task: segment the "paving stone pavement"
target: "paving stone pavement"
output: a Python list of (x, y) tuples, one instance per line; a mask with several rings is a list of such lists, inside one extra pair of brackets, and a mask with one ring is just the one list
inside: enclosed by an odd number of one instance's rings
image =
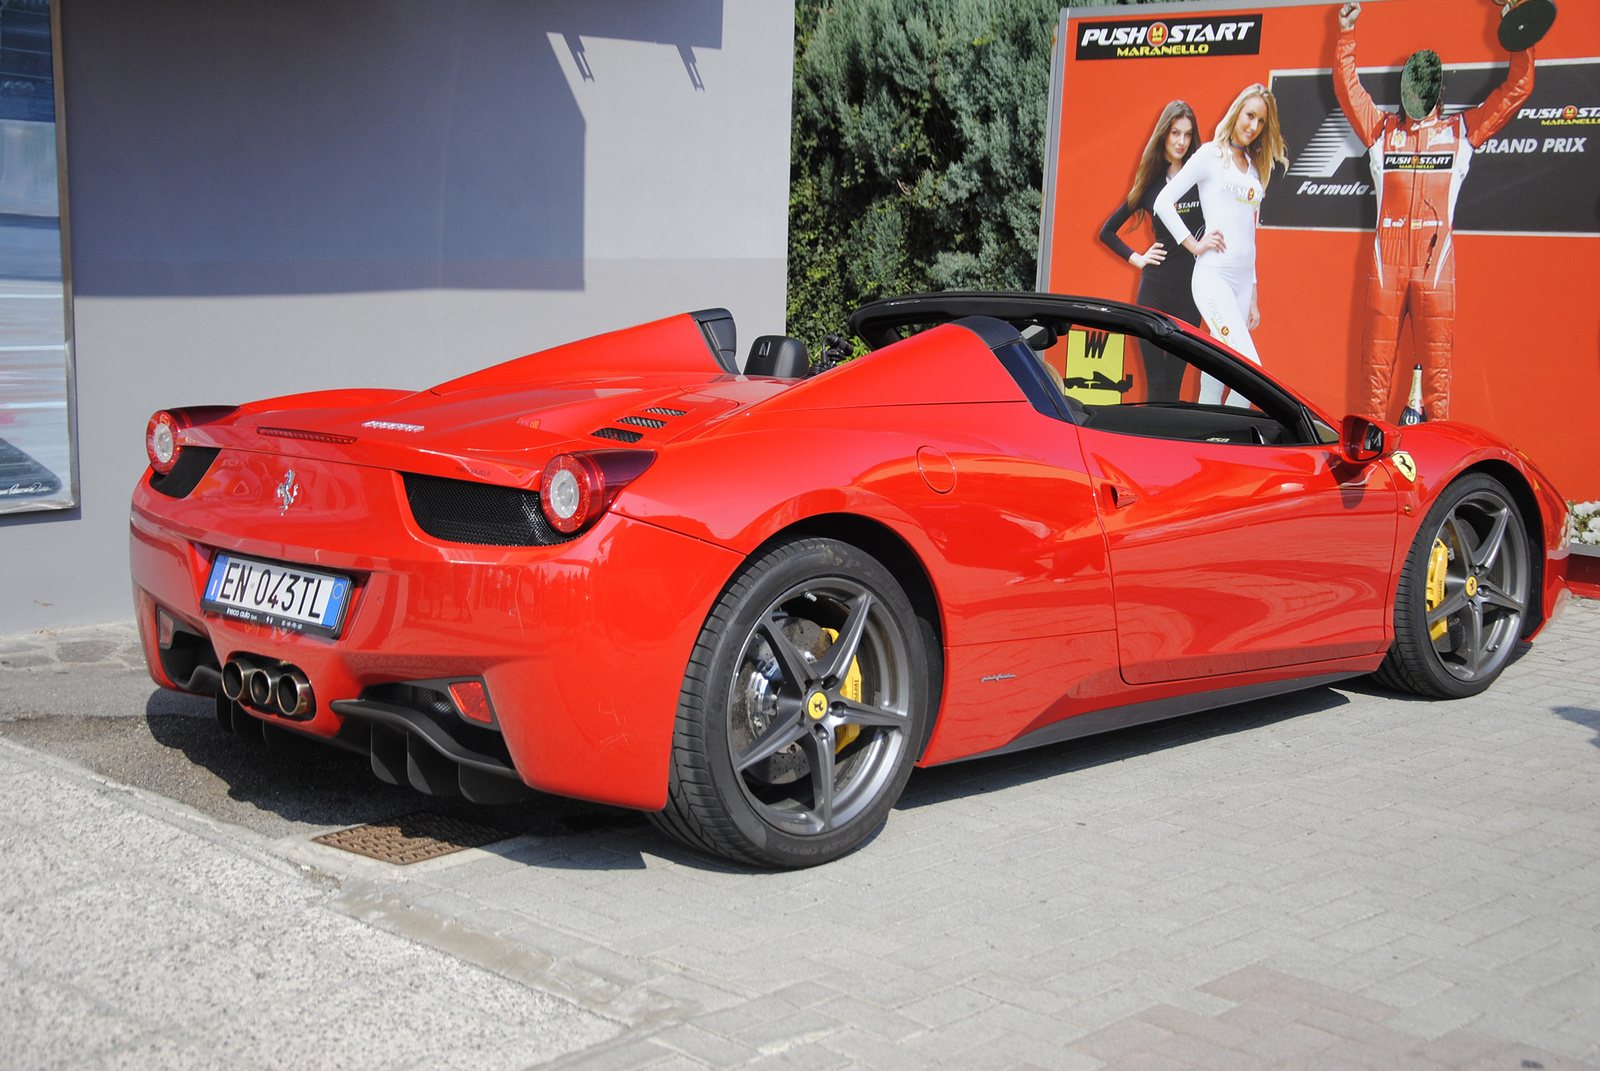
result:
[[(309, 842), (333, 824), (268, 836), (214, 820), (216, 843), (284, 862), (303, 902), (511, 983), (619, 1030), (612, 1038), (556, 1056), (549, 1067), (593, 1069), (708, 1067), (1092, 1069), (1097, 1068), (1568, 1068), (1600, 1066), (1600, 602), (1577, 601), (1486, 695), (1449, 704), (1406, 700), (1364, 684), (1311, 691), (1085, 741), (917, 773), (882, 833), (854, 856), (811, 871), (772, 874), (731, 867), (681, 851), (642, 827), (609, 828), (563, 836), (526, 835), (409, 867), (394, 867)], [(37, 1067), (70, 1048), (51, 1030), (22, 1042), (0, 1019), (0, 1064)], [(293, 1000), (261, 993), (262, 1015), (275, 1014), (306, 1067), (318, 1064), (312, 1026), (297, 1051)], [(0, 693), (20, 674), (89, 675), (60, 668), (59, 648), (39, 640), (47, 655), (30, 668), (0, 669)], [(44, 807), (3, 851), (38, 854), (34, 839), (58, 836)], [(15, 751), (62, 780), (80, 776), (58, 758)], [(276, 933), (303, 935), (310, 907), (284, 914)], [(17, 937), (0, 928), (0, 955), (11, 978)], [(185, 882), (151, 863), (151, 887)], [(147, 971), (154, 986), (174, 959), (158, 957)], [(364, 1066), (400, 1066), (376, 1048)]]
[(603, 1041), (619, 1032), (619, 1023), (425, 945), (373, 928), (325, 906), (338, 882), (250, 845), (233, 831), (0, 741), (0, 854), (7, 878), (0, 894), (0, 1065), (9, 1068), (211, 1068), (396, 1067), (519, 1068)]

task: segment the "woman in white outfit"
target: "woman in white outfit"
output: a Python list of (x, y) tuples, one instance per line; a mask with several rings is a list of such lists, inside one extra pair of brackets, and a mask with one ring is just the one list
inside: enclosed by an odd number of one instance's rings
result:
[[(1208, 230), (1202, 238), (1185, 237), (1181, 244), (1196, 257), (1191, 283), (1195, 302), (1211, 335), (1257, 364), (1261, 363), (1249, 332), (1259, 325), (1255, 263), (1255, 232), (1260, 205), (1274, 164), (1288, 162), (1275, 99), (1269, 88), (1258, 83), (1243, 89), (1216, 129), (1214, 140), (1195, 153), (1155, 199), (1154, 211), (1172, 233), (1181, 233), (1182, 222), (1176, 207), (1176, 194), (1196, 187)], [(1200, 403), (1221, 404), (1224, 387), (1208, 375), (1202, 378)]]

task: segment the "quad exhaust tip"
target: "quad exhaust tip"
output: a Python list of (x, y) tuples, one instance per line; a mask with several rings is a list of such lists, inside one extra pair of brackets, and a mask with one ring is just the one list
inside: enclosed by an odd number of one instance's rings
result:
[(255, 668), (247, 674), (247, 692), (252, 706), (262, 710), (273, 710), (277, 683), (281, 676), (281, 670), (276, 667)]
[(226, 662), (221, 672), (223, 694), (231, 701), (242, 703), (259, 711), (295, 718), (307, 717), (315, 708), (314, 692), (306, 674), (296, 666), (281, 662), (262, 664), (246, 656), (238, 656)]
[(301, 717), (310, 713), (314, 705), (313, 692), (309, 681), (303, 671), (293, 666), (285, 666), (274, 687), (274, 696), (279, 711), (286, 717)]

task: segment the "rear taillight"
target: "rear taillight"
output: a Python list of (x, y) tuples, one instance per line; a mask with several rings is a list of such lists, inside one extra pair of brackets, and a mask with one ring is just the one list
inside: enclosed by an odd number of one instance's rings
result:
[(234, 406), (197, 406), (185, 408), (158, 411), (148, 421), (146, 433), (147, 453), (151, 466), (158, 474), (167, 475), (176, 463), (184, 445), (181, 432), (185, 429), (210, 422), (231, 414), (238, 409)]
[(654, 451), (620, 450), (616, 451), (598, 451), (558, 455), (546, 465), (541, 480), (540, 503), (546, 518), (557, 531), (566, 534), (574, 533), (585, 527), (606, 510), (622, 488), (647, 469), (654, 459)]
[(158, 473), (164, 475), (170, 472), (176, 462), (181, 447), (177, 439), (178, 433), (183, 426), (180, 422), (180, 417), (169, 411), (160, 411), (152, 416), (147, 425), (146, 438), (147, 452), (151, 467)]

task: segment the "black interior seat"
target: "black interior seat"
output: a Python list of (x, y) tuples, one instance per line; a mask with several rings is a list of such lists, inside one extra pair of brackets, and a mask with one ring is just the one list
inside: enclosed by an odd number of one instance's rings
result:
[(744, 368), (744, 374), (748, 376), (763, 376), (779, 378), (802, 378), (807, 374), (810, 364), (807, 346), (802, 340), (784, 336), (761, 336), (754, 340)]

